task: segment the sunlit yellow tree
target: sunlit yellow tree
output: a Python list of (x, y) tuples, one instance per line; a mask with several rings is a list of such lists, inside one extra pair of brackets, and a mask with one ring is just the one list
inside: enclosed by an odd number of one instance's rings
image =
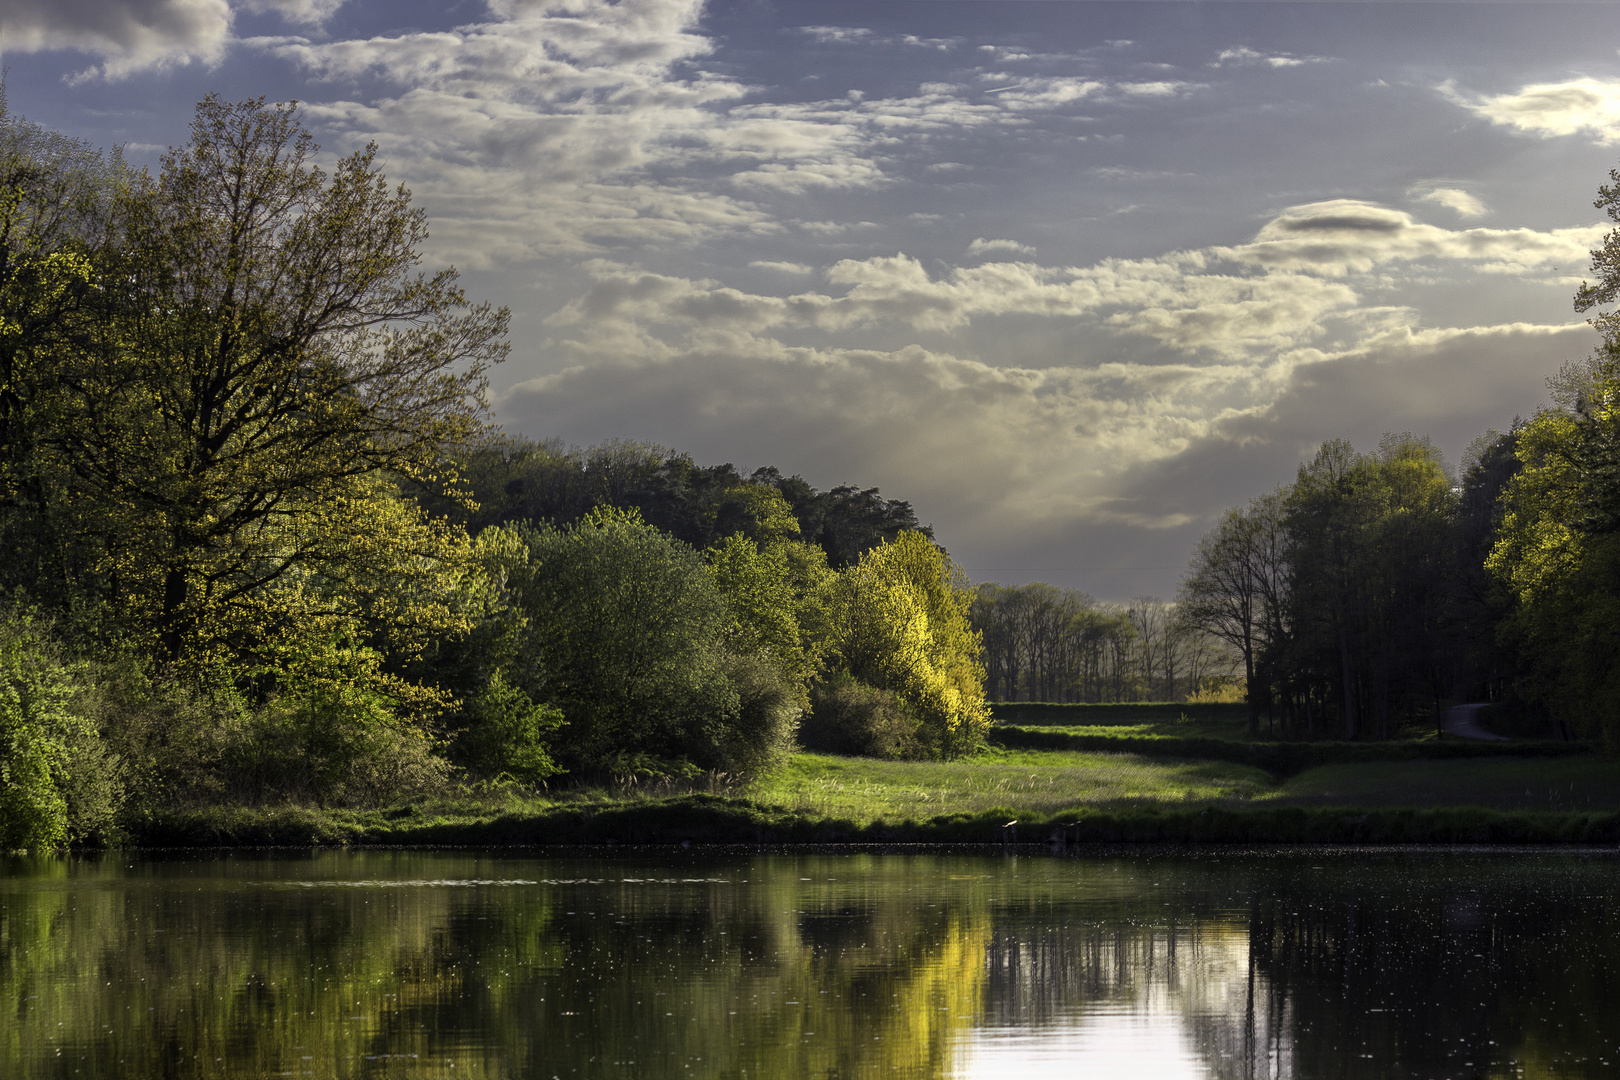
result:
[(973, 751), (981, 744), (991, 722), (985, 698), (981, 639), (968, 620), (973, 595), (963, 572), (926, 535), (904, 531), (892, 541), (879, 544), (831, 581), (827, 589), (829, 667), (840, 667), (862, 683), (896, 694), (913, 712), (918, 722), (917, 741), (924, 752), (949, 757)]

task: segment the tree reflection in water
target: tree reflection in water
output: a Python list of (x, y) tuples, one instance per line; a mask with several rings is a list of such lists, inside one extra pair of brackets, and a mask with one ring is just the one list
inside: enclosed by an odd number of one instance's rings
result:
[(7, 862), (0, 883), (0, 993), (12, 1013), (0, 1032), (0, 1075), (7, 1077), (788, 1077), (1065, 1075), (1313, 1077), (1590, 1075), (1618, 1071), (1620, 927), (1612, 895), (1613, 857), (1554, 854), (1304, 852), (1257, 856), (1138, 853), (1063, 859), (928, 855), (697, 854), (557, 859), (447, 853), (323, 853), (302, 857)]

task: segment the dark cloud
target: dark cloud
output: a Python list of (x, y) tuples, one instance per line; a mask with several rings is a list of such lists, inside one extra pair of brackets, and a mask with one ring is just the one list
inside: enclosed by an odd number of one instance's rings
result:
[(192, 60), (214, 61), (220, 58), (230, 36), (231, 12), (226, 0), (8, 0), (0, 10), (0, 51), (11, 53), (53, 50), (70, 50), (98, 57), (103, 61), (93, 72), (115, 79), (148, 68), (188, 63)]

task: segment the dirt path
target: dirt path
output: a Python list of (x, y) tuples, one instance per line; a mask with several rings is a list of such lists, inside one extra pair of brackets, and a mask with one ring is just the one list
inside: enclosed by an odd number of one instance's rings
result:
[(1447, 734), (1466, 738), (1482, 740), (1507, 741), (1505, 737), (1487, 731), (1478, 724), (1478, 713), (1487, 706), (1483, 704), (1465, 704), (1448, 708), (1442, 716), (1442, 730)]

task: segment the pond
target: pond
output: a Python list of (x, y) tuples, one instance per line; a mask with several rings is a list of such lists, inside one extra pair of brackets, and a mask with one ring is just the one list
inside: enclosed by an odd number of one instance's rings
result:
[(775, 853), (643, 850), (611, 855), (372, 851), (10, 860), (0, 865), (0, 1077), (275, 1077), (1019, 1077), (1440, 1077), (1620, 1076), (1620, 855), (1610, 852), (1292, 850), (1268, 852), (1142, 850), (1010, 857), (959, 853)]

